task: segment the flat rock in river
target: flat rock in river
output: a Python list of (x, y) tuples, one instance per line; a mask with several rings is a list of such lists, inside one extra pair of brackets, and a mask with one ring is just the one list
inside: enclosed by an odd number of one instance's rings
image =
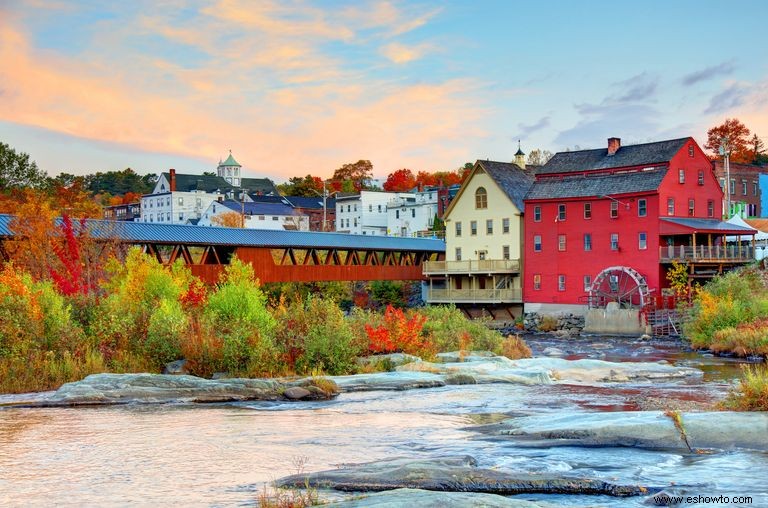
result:
[(531, 493), (585, 494), (606, 495), (620, 497), (646, 495), (649, 491), (645, 487), (633, 485), (620, 485), (593, 478), (586, 478), (548, 473), (508, 472), (476, 467), (476, 461), (470, 456), (432, 459), (393, 459), (370, 463), (346, 466), (339, 469), (313, 473), (293, 475), (276, 481), (276, 486), (302, 488), (309, 487), (330, 489), (348, 492), (371, 492), (407, 488), (434, 491), (467, 492), (507, 495)]
[(218, 402), (248, 400), (274, 400), (283, 399), (285, 390), (294, 387), (308, 388), (311, 398), (320, 399), (330, 399), (334, 394), (327, 394), (313, 386), (310, 378), (293, 381), (269, 379), (230, 379), (210, 380), (188, 375), (142, 374), (96, 374), (88, 376), (82, 381), (65, 384), (50, 396), (33, 404), (41, 406), (62, 406), (142, 403), (193, 402)]
[(557, 506), (550, 503), (509, 498), (494, 494), (430, 491), (404, 488), (370, 494), (354, 499), (322, 505), (331, 508), (400, 508), (404, 506), (417, 506), (421, 508), (454, 508), (477, 507), (500, 508), (547, 508)]
[[(672, 419), (660, 411), (637, 411), (629, 412), (574, 413), (512, 418), (497, 424), (484, 427), (482, 431), (500, 435), (506, 435), (523, 442), (550, 447), (555, 445), (572, 446), (622, 446), (657, 449), (670, 448), (687, 449)], [(761, 412), (697, 412), (680, 414), (690, 447), (724, 449), (739, 448), (768, 450), (768, 414)]]

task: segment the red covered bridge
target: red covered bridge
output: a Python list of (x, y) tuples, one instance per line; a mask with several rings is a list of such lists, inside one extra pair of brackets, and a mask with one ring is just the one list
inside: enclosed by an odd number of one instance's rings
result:
[[(309, 232), (282, 231), (193, 226), (151, 223), (90, 220), (86, 222), (91, 236), (99, 240), (120, 242), (139, 246), (162, 263), (168, 264), (181, 260), (191, 268), (192, 273), (211, 283), (216, 282), (223, 268), (234, 256), (251, 263), (260, 282), (291, 282), (374, 280), (422, 280), (422, 262), (444, 259), (445, 244), (442, 240)], [(14, 236), (10, 226), (12, 216), (0, 214), (0, 238), (7, 240)]]

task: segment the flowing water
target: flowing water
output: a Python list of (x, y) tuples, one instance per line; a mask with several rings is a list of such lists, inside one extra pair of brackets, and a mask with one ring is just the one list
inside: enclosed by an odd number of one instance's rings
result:
[[(694, 455), (671, 451), (626, 448), (524, 447), (510, 439), (487, 436), (472, 430), (471, 425), (496, 421), (506, 415), (554, 413), (565, 411), (608, 411), (637, 409), (649, 400), (675, 399), (696, 404), (722, 398), (738, 373), (738, 361), (679, 352), (678, 344), (582, 339), (568, 343), (535, 337), (529, 341), (537, 355), (550, 346), (561, 348), (566, 358), (600, 357), (612, 361), (671, 361), (705, 370), (704, 379), (647, 384), (615, 384), (596, 386), (555, 385), (527, 386), (506, 384), (454, 386), (399, 392), (363, 392), (343, 394), (332, 402), (130, 406), (62, 409), (0, 409), (0, 506), (51, 506), (159, 505), (214, 506), (256, 505), (259, 494), (270, 481), (298, 470), (317, 471), (341, 465), (394, 457), (428, 457), (471, 454), (481, 466), (513, 471), (559, 472), (601, 478), (609, 481), (682, 488), (690, 495), (751, 495), (754, 503), (743, 506), (768, 506), (768, 453), (740, 450)], [(523, 495), (524, 499), (542, 499), (561, 505), (588, 506), (641, 506), (643, 499), (616, 499), (598, 496), (565, 496)]]

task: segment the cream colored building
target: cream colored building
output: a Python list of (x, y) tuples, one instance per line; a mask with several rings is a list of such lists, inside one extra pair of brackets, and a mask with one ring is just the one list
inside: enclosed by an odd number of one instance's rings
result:
[(426, 299), (428, 303), (450, 303), (480, 307), (490, 310), (494, 307), (506, 308), (510, 312), (522, 305), (523, 199), (533, 182), (532, 176), (524, 170), (523, 152), (519, 151), (515, 163), (478, 160), (445, 214), (446, 236), (446, 261), (425, 262), (424, 273), (428, 280)]

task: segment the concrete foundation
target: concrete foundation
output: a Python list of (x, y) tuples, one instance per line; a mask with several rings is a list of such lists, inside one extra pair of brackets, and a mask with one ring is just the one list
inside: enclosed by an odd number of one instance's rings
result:
[(616, 334), (629, 334), (636, 335), (649, 333), (648, 327), (644, 318), (638, 309), (620, 309), (614, 301), (607, 305), (605, 309), (590, 309), (586, 312), (583, 333), (607, 334), (611, 335)]

